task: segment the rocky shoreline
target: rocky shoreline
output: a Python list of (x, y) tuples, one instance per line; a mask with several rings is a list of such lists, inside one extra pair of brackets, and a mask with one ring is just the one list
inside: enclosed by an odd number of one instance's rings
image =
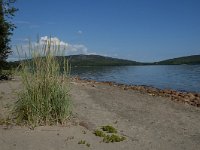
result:
[(113, 82), (107, 82), (109, 81), (103, 82), (103, 81), (101, 82), (93, 80), (82, 79), (78, 77), (74, 77), (73, 76), (72, 81), (80, 82), (89, 83), (93, 86), (95, 86), (95, 84), (101, 84), (116, 87), (118, 87), (123, 90), (134, 90), (139, 91), (143, 93), (147, 93), (152, 96), (155, 96), (168, 97), (173, 101), (180, 102), (191, 105), (196, 107), (200, 107), (200, 93), (187, 92), (183, 92), (177, 91), (170, 89), (160, 89), (153, 87), (141, 85), (131, 85), (121, 84)]

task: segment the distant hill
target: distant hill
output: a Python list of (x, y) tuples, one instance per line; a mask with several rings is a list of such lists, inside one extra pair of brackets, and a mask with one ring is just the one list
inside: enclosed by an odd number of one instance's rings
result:
[(72, 55), (70, 56), (65, 56), (67, 57), (64, 57), (68, 59), (70, 64), (72, 65), (70, 66), (126, 66), (137, 65), (141, 65), (141, 63), (135, 61), (120, 59), (116, 58), (108, 57), (97, 55)]
[[(98, 55), (72, 55), (68, 56), (57, 56), (56, 58), (62, 63), (64, 58), (68, 59), (71, 66), (73, 67), (78, 66), (78, 67), (89, 66), (125, 66), (144, 65), (173, 65), (190, 64), (188, 65), (200, 64), (200, 55), (195, 55), (182, 57), (171, 59), (166, 60), (152, 63), (144, 63), (128, 60), (115, 58), (102, 56)], [(9, 62), (10, 66), (11, 66), (14, 68), (15, 68), (19, 65), (19, 61), (15, 61), (17, 62)]]
[[(56, 56), (57, 59), (62, 63), (64, 59), (65, 58), (69, 60), (69, 64), (73, 67), (78, 66), (78, 67), (89, 66), (128, 66), (137, 65), (141, 65), (143, 64), (135, 61), (134, 61), (122, 59), (115, 58), (102, 56), (98, 55), (72, 55), (68, 56)], [(10, 66), (13, 66), (11, 67), (16, 68), (19, 64), (20, 62), (18, 61), (14, 61), (16, 62), (9, 62)]]
[(153, 64), (160, 65), (176, 65), (187, 64), (192, 65), (196, 64), (200, 64), (200, 55), (191, 55), (193, 56), (188, 56), (175, 58), (162, 61), (158, 62), (156, 62)]

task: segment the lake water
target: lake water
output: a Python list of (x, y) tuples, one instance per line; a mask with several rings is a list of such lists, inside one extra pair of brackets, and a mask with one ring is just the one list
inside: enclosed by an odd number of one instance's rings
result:
[(114, 81), (114, 82), (126, 84), (131, 85), (144, 85), (151, 86), (162, 89), (172, 89), (180, 91), (185, 91), (196, 92), (200, 93), (200, 65), (165, 65), (163, 66), (131, 66), (109, 67), (91, 67), (73, 68), (71, 74), (74, 76), (78, 76), (82, 78), (83, 79), (90, 79), (100, 81)]

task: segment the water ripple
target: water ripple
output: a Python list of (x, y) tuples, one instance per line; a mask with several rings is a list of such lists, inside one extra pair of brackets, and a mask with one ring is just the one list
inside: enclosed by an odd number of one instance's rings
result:
[(179, 65), (169, 66), (165, 65), (167, 66), (139, 66), (107, 67), (88, 67), (76, 68), (72, 69), (72, 75), (76, 75), (82, 77), (80, 78), (89, 79), (100, 81), (113, 81), (119, 83), (129, 84), (136, 85), (145, 85), (152, 86), (163, 89), (169, 88), (171, 89), (183, 91), (187, 91), (200, 92), (200, 65)]

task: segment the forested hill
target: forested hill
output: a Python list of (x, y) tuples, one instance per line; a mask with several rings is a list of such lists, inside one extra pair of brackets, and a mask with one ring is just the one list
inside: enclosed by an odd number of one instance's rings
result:
[(115, 58), (102, 56), (98, 55), (73, 55), (69, 56), (66, 56), (66, 58), (70, 61), (68, 62), (72, 65), (70, 66), (126, 66), (137, 65), (141, 65), (141, 63), (134, 61), (127, 60)]
[(162, 61), (154, 63), (154, 64), (161, 65), (175, 65), (188, 64), (192, 64), (190, 65), (196, 64), (200, 64), (200, 55), (191, 55), (193, 56), (188, 56), (175, 58)]
[[(122, 59), (115, 58), (102, 56), (98, 55), (72, 55), (68, 56), (56, 56), (57, 59), (62, 63), (64, 59), (64, 58), (68, 60), (70, 65), (73, 67), (76, 66), (80, 67), (89, 66), (130, 66), (137, 65), (141, 65), (144, 63), (141, 63), (134, 61)], [(19, 64), (21, 62), (17, 61), (14, 61), (16, 62), (9, 62), (10, 66), (12, 66), (12, 68), (16, 68)]]
[[(62, 63), (64, 58), (68, 59), (69, 60), (69, 64), (73, 67), (76, 66), (80, 67), (87, 66), (125, 66), (144, 65), (173, 65), (190, 64), (188, 65), (200, 64), (200, 55), (195, 55), (182, 57), (171, 59), (166, 60), (152, 63), (144, 63), (128, 60), (115, 58), (102, 56), (98, 55), (71, 55), (69, 56), (57, 56), (57, 59)], [(15, 68), (19, 65), (19, 61), (15, 61), (17, 62), (9, 62), (10, 66), (11, 66), (14, 68)]]

